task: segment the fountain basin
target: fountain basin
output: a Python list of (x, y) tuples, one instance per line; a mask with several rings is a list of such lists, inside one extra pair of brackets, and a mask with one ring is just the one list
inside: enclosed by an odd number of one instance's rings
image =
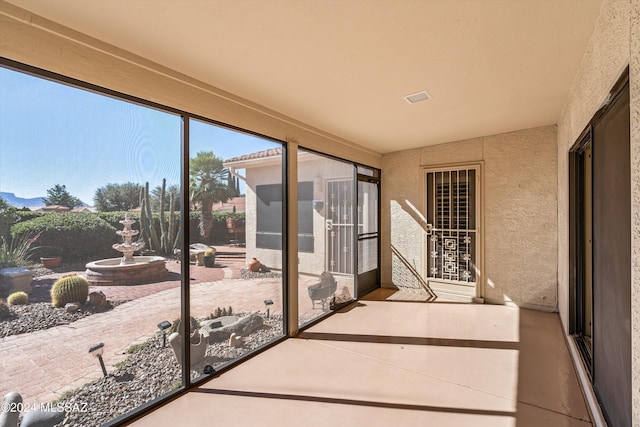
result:
[(109, 258), (87, 263), (85, 275), (90, 285), (97, 286), (111, 286), (134, 285), (151, 282), (162, 279), (168, 274), (164, 258), (157, 256), (133, 256), (134, 263), (130, 264), (121, 264), (122, 258)]

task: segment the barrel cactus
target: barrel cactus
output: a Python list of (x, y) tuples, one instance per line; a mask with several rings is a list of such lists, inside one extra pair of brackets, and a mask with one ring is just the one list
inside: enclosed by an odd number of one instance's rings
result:
[(19, 291), (21, 292), (15, 292), (11, 294), (7, 297), (7, 303), (9, 306), (20, 305), (26, 305), (28, 302), (28, 296), (25, 292)]
[(53, 285), (50, 292), (51, 296), (52, 304), (55, 307), (64, 307), (66, 303), (74, 302), (85, 303), (87, 299), (89, 290), (89, 283), (84, 277), (77, 275), (67, 275), (57, 280)]

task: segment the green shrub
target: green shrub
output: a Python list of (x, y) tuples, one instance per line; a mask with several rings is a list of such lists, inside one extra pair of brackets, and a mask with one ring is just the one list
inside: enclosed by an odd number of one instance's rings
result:
[(132, 227), (133, 229), (140, 230), (140, 212), (114, 211), (112, 212), (96, 212), (95, 215), (99, 217), (113, 227), (118, 230), (122, 230), (123, 226), (119, 221), (124, 220), (126, 214), (129, 213), (131, 219), (137, 221)]
[(57, 280), (53, 285), (50, 292), (53, 307), (64, 307), (67, 303), (74, 302), (85, 303), (88, 297), (89, 285), (88, 281), (84, 277), (77, 275), (67, 275)]
[(61, 249), (63, 258), (72, 261), (83, 261), (120, 256), (117, 252), (112, 249), (112, 245), (120, 240), (116, 233), (116, 229), (93, 213), (86, 213), (66, 212), (64, 213), (49, 213), (31, 220), (14, 225), (11, 230), (12, 236), (41, 233), (38, 242), (38, 246), (56, 247)]
[(13, 224), (17, 222), (19, 217), (16, 213), (16, 208), (8, 204), (4, 198), (0, 197), (0, 238), (7, 240), (10, 236), (10, 230)]
[(19, 223), (31, 220), (40, 217), (47, 215), (47, 212), (24, 210), (16, 210), (15, 215), (16, 213), (17, 219), (16, 223)]
[(11, 294), (7, 297), (7, 302), (8, 306), (21, 305), (26, 305), (28, 302), (28, 296), (25, 292), (19, 291), (20, 292), (15, 292)]

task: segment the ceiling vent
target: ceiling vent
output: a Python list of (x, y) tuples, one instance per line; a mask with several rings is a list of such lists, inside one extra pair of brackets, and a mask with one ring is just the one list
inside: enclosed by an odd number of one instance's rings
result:
[(418, 92), (408, 95), (404, 96), (404, 98), (408, 103), (413, 104), (431, 99), (431, 95), (425, 90)]

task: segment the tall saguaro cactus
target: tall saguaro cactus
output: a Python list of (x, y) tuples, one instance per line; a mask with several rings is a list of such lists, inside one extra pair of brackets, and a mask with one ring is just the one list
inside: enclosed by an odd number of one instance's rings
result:
[(165, 214), (167, 206), (165, 206), (166, 183), (166, 179), (163, 179), (160, 196), (159, 227), (160, 235), (154, 225), (153, 214), (151, 207), (151, 200), (149, 190), (149, 183), (147, 182), (141, 193), (141, 213), (140, 218), (142, 233), (143, 237), (151, 250), (163, 255), (171, 255), (180, 242), (181, 234), (180, 227), (176, 226), (175, 202), (173, 194), (171, 194), (168, 207), (169, 213), (168, 221), (166, 221)]

